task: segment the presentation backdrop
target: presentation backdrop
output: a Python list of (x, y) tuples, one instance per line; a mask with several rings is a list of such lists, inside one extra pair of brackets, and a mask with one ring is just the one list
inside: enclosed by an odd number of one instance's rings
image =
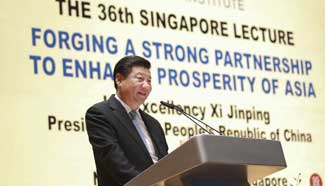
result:
[(250, 184), (258, 186), (295, 186), (299, 185), (322, 186), (325, 176), (324, 132), (325, 110), (324, 90), (325, 66), (325, 25), (323, 14), (325, 7), (324, 1), (287, 1), (275, 0), (269, 1), (247, 0), (164, 0), (159, 1), (139, 0), (104, 0), (44, 0), (15, 1), (2, 0), (0, 4), (1, 42), (1, 66), (0, 70), (1, 92), (1, 185), (10, 186), (92, 186), (97, 185), (95, 164), (85, 128), (85, 112), (91, 105), (106, 99), (115, 92), (112, 77), (113, 67), (119, 59), (126, 55), (137, 55), (145, 57), (152, 62), (153, 91), (142, 109), (159, 120), (166, 135), (171, 152), (191, 137), (204, 132), (182, 115), (159, 104), (161, 100), (178, 105), (187, 112), (208, 123), (226, 136), (274, 140), (281, 141), (288, 167), (281, 171)]

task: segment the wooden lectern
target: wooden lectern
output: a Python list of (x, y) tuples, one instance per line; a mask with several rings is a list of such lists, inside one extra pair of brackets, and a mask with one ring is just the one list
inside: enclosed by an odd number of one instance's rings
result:
[(192, 138), (178, 148), (150, 167), (133, 179), (128, 182), (125, 186), (248, 186), (250, 182), (260, 179), (282, 169), (286, 168), (286, 163), (281, 145), (281, 143), (277, 141), (254, 139), (207, 135), (201, 135)]

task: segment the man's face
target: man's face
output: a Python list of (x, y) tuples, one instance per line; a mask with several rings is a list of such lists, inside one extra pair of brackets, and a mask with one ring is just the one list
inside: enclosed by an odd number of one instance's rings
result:
[(152, 88), (151, 83), (151, 74), (149, 69), (143, 67), (139, 67), (135, 66), (136, 67), (132, 67), (131, 73), (126, 77), (121, 76), (123, 75), (118, 74), (116, 80), (117, 78), (118, 93), (122, 100), (126, 103), (133, 109), (135, 108), (133, 107), (138, 107), (142, 104), (143, 104), (146, 99), (149, 95), (151, 91)]

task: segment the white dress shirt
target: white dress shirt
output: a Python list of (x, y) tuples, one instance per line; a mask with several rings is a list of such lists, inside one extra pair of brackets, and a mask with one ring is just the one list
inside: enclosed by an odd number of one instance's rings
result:
[[(153, 162), (155, 163), (158, 161), (158, 157), (155, 150), (154, 145), (148, 131), (146, 126), (142, 118), (138, 108), (136, 111), (132, 111), (136, 113), (136, 114), (135, 118), (131, 118), (133, 123), (135, 126), (145, 145), (150, 155)], [(133, 110), (115, 94), (115, 97), (122, 105), (125, 109), (129, 116), (130, 116), (130, 112)]]

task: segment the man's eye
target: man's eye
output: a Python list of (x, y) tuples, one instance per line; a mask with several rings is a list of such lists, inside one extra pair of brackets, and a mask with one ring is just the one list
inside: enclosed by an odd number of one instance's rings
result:
[(139, 76), (135, 78), (139, 81), (143, 81), (145, 79), (143, 77)]

